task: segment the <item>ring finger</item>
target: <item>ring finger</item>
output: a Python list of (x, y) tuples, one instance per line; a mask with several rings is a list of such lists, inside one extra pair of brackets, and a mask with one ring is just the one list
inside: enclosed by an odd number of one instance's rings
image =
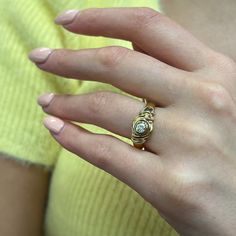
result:
[[(85, 123), (94, 124), (124, 137), (131, 138), (132, 130), (131, 128), (133, 120), (138, 114), (140, 110), (144, 107), (144, 103), (136, 99), (130, 97), (115, 93), (104, 91), (94, 93), (90, 93), (81, 95), (66, 95), (46, 94), (39, 97), (38, 102), (43, 108), (44, 111), (49, 114), (63, 119)], [(159, 153), (163, 140), (159, 140), (159, 137), (164, 135), (165, 131), (163, 130), (165, 126), (161, 125), (163, 122), (163, 115), (167, 116), (164, 108), (156, 108), (157, 115), (156, 113), (154, 124), (154, 128), (150, 138), (146, 141), (145, 145), (146, 149), (155, 153)], [(158, 133), (156, 129), (155, 124), (158, 124)]]

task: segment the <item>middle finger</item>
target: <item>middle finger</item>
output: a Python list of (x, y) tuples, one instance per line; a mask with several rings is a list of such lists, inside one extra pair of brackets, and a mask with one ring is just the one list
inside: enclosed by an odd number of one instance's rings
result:
[(108, 83), (138, 97), (146, 98), (154, 102), (160, 106), (166, 106), (172, 104), (185, 95), (185, 90), (188, 94), (188, 87), (192, 81), (191, 79), (192, 73), (175, 68), (164, 63), (152, 57), (139, 52), (134, 51), (127, 48), (115, 46), (101, 48), (76, 50), (56, 49), (52, 50), (48, 49), (36, 49), (31, 52), (29, 56), (36, 64), (41, 69), (55, 74), (69, 78), (74, 78), (84, 80), (93, 80)]

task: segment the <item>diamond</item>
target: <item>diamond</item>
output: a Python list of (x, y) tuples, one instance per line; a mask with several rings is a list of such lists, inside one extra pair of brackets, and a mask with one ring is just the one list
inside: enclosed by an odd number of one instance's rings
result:
[(135, 131), (140, 134), (144, 134), (146, 132), (147, 128), (147, 126), (146, 122), (142, 121), (141, 121), (137, 123), (135, 127)]

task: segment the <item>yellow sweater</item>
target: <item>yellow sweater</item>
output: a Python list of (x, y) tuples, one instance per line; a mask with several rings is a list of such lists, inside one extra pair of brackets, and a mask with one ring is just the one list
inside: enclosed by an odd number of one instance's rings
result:
[[(81, 1), (71, 0), (67, 1), (59, 0), (0, 0), (0, 14), (1, 18), (0, 25), (1, 32), (0, 39), (0, 86), (1, 90), (0, 107), (0, 151), (21, 162), (28, 164), (34, 163), (50, 169), (53, 173), (50, 185), (49, 196), (45, 221), (45, 236), (155, 236), (160, 235), (164, 236), (177, 235), (171, 227), (158, 215), (157, 211), (146, 202), (134, 191), (110, 175), (86, 162), (80, 158), (64, 149), (54, 140), (42, 124), (44, 113), (37, 104), (37, 97), (45, 92), (66, 93), (72, 94), (92, 92), (98, 90), (122, 91), (109, 85), (96, 82), (64, 79), (39, 70), (27, 58), (28, 52), (37, 47), (66, 48), (77, 49), (82, 48), (101, 47), (111, 45), (119, 45), (131, 48), (131, 43), (114, 39), (76, 35), (66, 31), (52, 22), (59, 12), (69, 9), (80, 9), (94, 7), (147, 6), (157, 9), (157, 4), (155, 0), (114, 0), (110, 1), (100, 0), (85, 0)], [(80, 124), (93, 132), (110, 133), (107, 131), (93, 125)]]

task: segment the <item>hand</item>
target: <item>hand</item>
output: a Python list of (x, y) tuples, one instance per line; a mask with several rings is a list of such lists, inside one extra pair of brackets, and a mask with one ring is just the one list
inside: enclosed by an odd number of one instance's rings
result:
[(145, 144), (146, 150), (140, 150), (111, 135), (105, 134), (94, 134), (67, 120), (94, 124), (122, 136), (130, 138), (132, 121), (145, 104), (133, 97), (106, 91), (80, 95), (71, 95), (47, 94), (38, 99), (46, 113), (53, 115), (45, 118), (44, 123), (55, 139), (65, 148), (111, 174), (130, 186), (152, 204), (167, 221), (182, 235), (190, 236), (195, 235), (235, 235), (236, 229), (236, 84), (236, 66), (233, 60), (209, 48), (167, 17), (149, 8), (108, 8), (106, 9), (87, 9), (79, 12), (71, 11), (57, 18), (56, 22), (63, 25), (67, 30), (80, 34), (112, 37), (131, 41), (136, 51), (116, 46), (94, 49), (71, 50), (61, 49), (36, 49), (30, 53), (30, 57), (40, 69), (65, 77), (83, 80), (94, 80), (111, 84), (132, 95), (152, 101), (156, 103), (156, 112), (153, 132)]

